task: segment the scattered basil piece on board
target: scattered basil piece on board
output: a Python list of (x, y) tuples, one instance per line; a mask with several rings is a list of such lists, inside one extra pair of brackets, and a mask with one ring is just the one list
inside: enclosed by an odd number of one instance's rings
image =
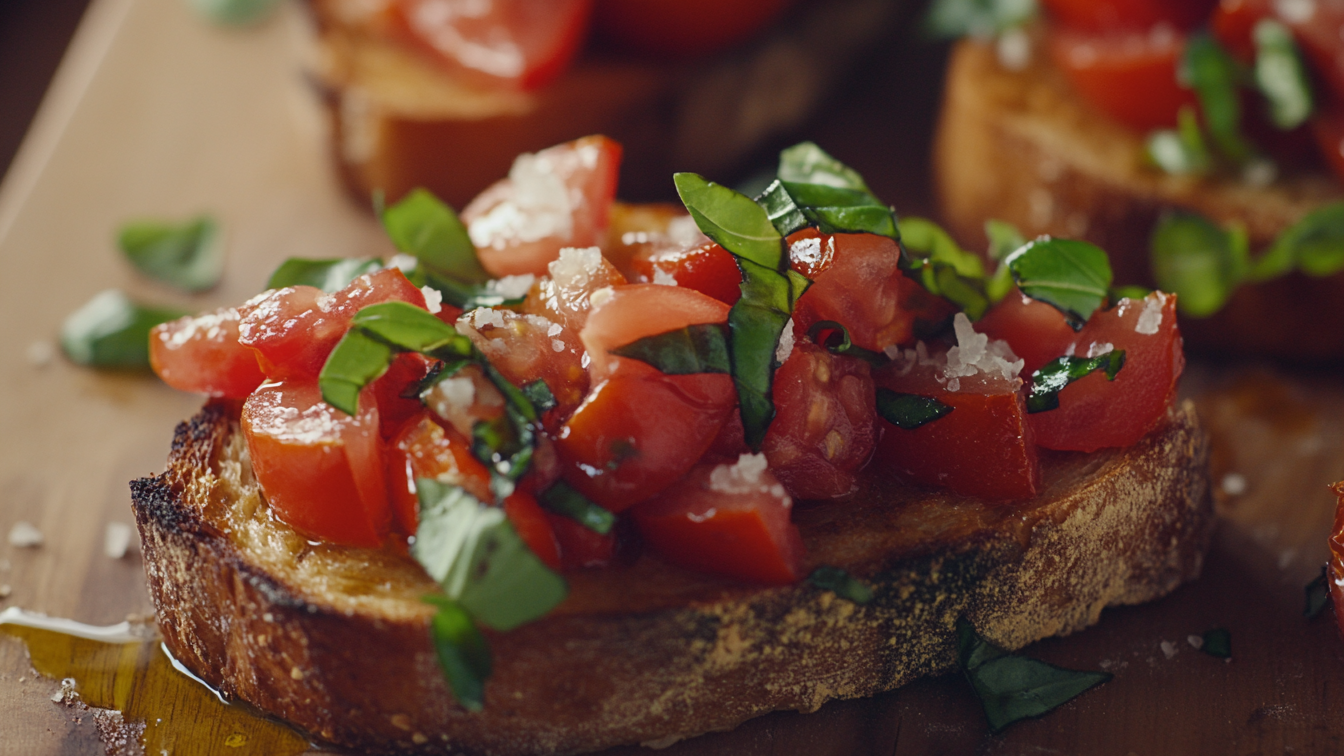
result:
[(1200, 648), (1206, 654), (1219, 658), (1230, 659), (1232, 655), (1231, 648), (1231, 639), (1230, 632), (1223, 628), (1214, 628), (1202, 634), (1203, 642)]
[(1323, 565), (1318, 576), (1308, 583), (1304, 589), (1305, 597), (1304, 616), (1309, 619), (1313, 619), (1321, 614), (1330, 603), (1330, 596), (1328, 578), (1328, 567)]
[(189, 292), (198, 292), (210, 289), (219, 282), (223, 269), (223, 256), (217, 223), (209, 217), (202, 216), (185, 223), (179, 224), (145, 221), (125, 224), (118, 233), (117, 244), (127, 259), (142, 273)]
[(934, 38), (951, 39), (967, 36), (986, 38), (1025, 24), (1037, 15), (1037, 0), (934, 0), (923, 22), (923, 27), (926, 34)]
[(851, 575), (841, 568), (824, 565), (816, 568), (807, 578), (808, 582), (821, 589), (831, 591), (840, 597), (860, 605), (870, 603), (874, 596), (872, 589), (866, 584)]
[(1314, 106), (1310, 82), (1302, 56), (1290, 30), (1282, 23), (1272, 18), (1263, 18), (1257, 22), (1253, 30), (1253, 38), (1256, 49), (1254, 68), (1255, 83), (1268, 102), (1270, 119), (1276, 127), (1282, 130), (1291, 130), (1305, 122), (1311, 114)]
[(147, 307), (135, 303), (119, 290), (108, 289), (98, 294), (66, 318), (61, 331), (61, 346), (68, 358), (78, 364), (92, 367), (122, 369), (149, 369), (149, 333), (154, 326), (186, 316), (186, 311), (176, 309)]
[(1207, 317), (1221, 309), (1249, 268), (1248, 240), (1243, 227), (1235, 226), (1226, 230), (1199, 215), (1173, 210), (1162, 215), (1154, 229), (1150, 244), (1152, 268), (1159, 289), (1178, 294), (1178, 305), (1182, 313), (1195, 317)]
[(890, 423), (905, 430), (913, 430), (938, 419), (955, 409), (932, 398), (913, 394), (901, 393), (880, 386), (876, 390), (876, 407), (878, 415)]
[(418, 478), (416, 484), (420, 507), (420, 522), (411, 554), (442, 587), (447, 597), (458, 602), (471, 618), (495, 630), (506, 631), (542, 616), (561, 601), (567, 593), (566, 581), (548, 567), (525, 545), (501, 508), (485, 505), (458, 486), (446, 485), (429, 478)]
[(1094, 245), (1083, 241), (1042, 237), (1026, 244), (1011, 254), (1005, 261), (1020, 291), (1027, 296), (1050, 304), (1063, 313), (1075, 331), (1080, 329), (1097, 309), (1105, 302), (1112, 279), (1112, 272), (1106, 253)]
[(464, 708), (474, 712), (482, 710), (484, 702), (484, 686), (492, 671), (492, 660), (487, 642), (464, 609), (456, 602), (442, 596), (425, 596), (423, 601), (436, 607), (437, 611), (430, 621), (431, 638), (441, 667), (453, 695)]
[(1252, 265), (1250, 279), (1265, 280), (1294, 267), (1311, 276), (1326, 276), (1344, 270), (1344, 202), (1335, 202), (1317, 208), (1280, 233), (1269, 250)]
[(959, 665), (979, 697), (992, 731), (997, 733), (1017, 721), (1044, 715), (1097, 685), (1113, 679), (1109, 673), (1068, 670), (1031, 658), (1012, 653), (989, 642), (980, 636), (968, 620), (960, 617), (955, 625)]
[(297, 258), (288, 258), (272, 274), (266, 286), (269, 290), (301, 285), (314, 286), (329, 294), (343, 289), (361, 275), (378, 271), (383, 267), (382, 261), (376, 258), (347, 258), (316, 260)]
[(1254, 150), (1242, 134), (1240, 98), (1238, 85), (1241, 75), (1237, 62), (1208, 31), (1199, 31), (1188, 37), (1177, 78), (1195, 90), (1206, 125), (1213, 141), (1223, 155), (1238, 165), (1244, 163), (1254, 156)]
[(392, 241), (399, 251), (411, 255), (434, 271), (468, 283), (482, 283), (491, 277), (480, 264), (476, 251), (466, 228), (452, 208), (424, 189), (417, 187), (396, 203), (384, 209), (381, 214), (382, 223)]
[(1036, 413), (1056, 409), (1059, 405), (1058, 393), (1068, 385), (1096, 371), (1102, 371), (1108, 379), (1113, 381), (1125, 362), (1125, 350), (1114, 350), (1106, 354), (1090, 358), (1061, 356), (1042, 367), (1033, 373), (1026, 403), (1028, 413)]
[(674, 175), (674, 184), (683, 203), (701, 231), (736, 257), (745, 259), (774, 271), (780, 270), (783, 250), (782, 237), (763, 208), (750, 198), (724, 186), (708, 181), (695, 173), (679, 173)]
[(722, 324), (697, 324), (680, 329), (640, 339), (612, 350), (612, 354), (639, 360), (655, 367), (661, 372), (668, 375), (680, 375), (700, 373), (730, 373), (731, 365), (728, 349), (728, 337)]
[(554, 484), (540, 495), (540, 502), (546, 509), (570, 518), (596, 533), (604, 535), (610, 532), (616, 521), (616, 517), (612, 512), (589, 500), (566, 483), (561, 481)]

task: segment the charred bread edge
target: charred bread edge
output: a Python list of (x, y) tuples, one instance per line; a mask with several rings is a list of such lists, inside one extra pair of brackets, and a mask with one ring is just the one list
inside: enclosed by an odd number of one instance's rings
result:
[(234, 426), (224, 408), (213, 403), (178, 428), (165, 473), (131, 483), (150, 589), (165, 642), (177, 659), (222, 693), (248, 701), (328, 741), (377, 753), (572, 754), (632, 742), (666, 743), (708, 731), (722, 730), (771, 710), (813, 711), (830, 699), (868, 696), (955, 667), (954, 620), (964, 614), (991, 640), (1011, 648), (1092, 625), (1106, 606), (1144, 602), (1161, 596), (1198, 574), (1214, 521), (1207, 473), (1208, 444), (1188, 401), (1144, 440), (1094, 466), (1023, 533), (1003, 530), (973, 532), (933, 553), (882, 566), (864, 577), (875, 589), (876, 600), (861, 607), (804, 584), (764, 589), (661, 611), (607, 615), (557, 614), (490, 638), (495, 664), (483, 712), (472, 714), (455, 704), (442, 679), (427, 632), (428, 613), (399, 618), (335, 610), (317, 586), (291, 586), (268, 574), (202, 515), (219, 483), (212, 469)]
[[(941, 212), (950, 232), (964, 243), (980, 249), (986, 242), (983, 219), (998, 218), (1017, 225), (1028, 239), (1043, 234), (1088, 239), (1109, 252), (1118, 283), (1150, 284), (1149, 239), (1158, 217), (1166, 208), (1182, 208), (1223, 222), (1244, 222), (1254, 251), (1263, 250), (1279, 232), (1316, 206), (1344, 198), (1344, 186), (1322, 173), (1294, 174), (1260, 190), (1240, 181), (1166, 175), (1142, 164), (1143, 138), (1092, 109), (1078, 98), (1038, 46), (1032, 64), (1022, 72), (1002, 69), (991, 45), (969, 40), (958, 43), (950, 57), (933, 158), (934, 179)], [(1220, 314), (1208, 319), (1182, 318), (1182, 332), (1191, 348), (1233, 354), (1260, 354), (1318, 360), (1344, 356), (1344, 273), (1318, 279), (1294, 274), (1263, 284), (1241, 286)]]

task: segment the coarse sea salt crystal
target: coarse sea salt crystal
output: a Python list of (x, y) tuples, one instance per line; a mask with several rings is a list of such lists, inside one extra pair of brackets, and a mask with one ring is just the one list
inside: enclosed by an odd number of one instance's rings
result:
[(997, 38), (995, 46), (996, 53), (999, 63), (1004, 69), (1012, 71), (1023, 71), (1031, 62), (1031, 40), (1022, 28), (1013, 28), (1004, 32)]
[(505, 325), (503, 316), (500, 312), (492, 308), (482, 307), (471, 311), (467, 317), (470, 324), (478, 331), (486, 326), (498, 327), (502, 327)]
[(1202, 636), (1193, 634), (1187, 635), (1187, 643), (1196, 650), (1201, 650), (1204, 644), (1204, 640)]
[(1177, 648), (1175, 644), (1169, 641), (1163, 640), (1159, 644), (1162, 652), (1166, 659), (1171, 660), (1177, 653)]
[(34, 525), (26, 521), (18, 521), (12, 527), (8, 536), (9, 545), (19, 548), (35, 548), (41, 546), (44, 541), (43, 533)]
[(55, 357), (56, 351), (55, 347), (50, 341), (33, 341), (27, 346), (26, 355), (28, 363), (36, 367), (42, 367), (51, 363)]
[(506, 299), (516, 299), (525, 297), (536, 280), (536, 275), (529, 273), (515, 275), (511, 275), (489, 281), (485, 285), (486, 291), (500, 296)]
[(565, 349), (565, 345), (563, 341), (558, 339), (552, 339), (551, 344), (553, 351), (557, 353), (563, 352)]
[(421, 291), (426, 303), (426, 309), (432, 314), (437, 314), (442, 311), (442, 294), (436, 289), (427, 285), (421, 287)]
[(702, 233), (690, 215), (674, 217), (668, 224), (666, 230), (666, 236), (672, 244), (687, 248), (699, 245), (709, 239)]
[(1103, 356), (1114, 351), (1114, 344), (1107, 342), (1100, 343), (1094, 342), (1089, 346), (1086, 357), (1093, 358)]
[(599, 248), (595, 246), (584, 248), (565, 247), (560, 250), (557, 259), (548, 264), (548, 272), (556, 284), (567, 287), (584, 287), (600, 271), (603, 259)]
[(593, 292), (590, 296), (590, 305), (595, 309), (602, 306), (614, 297), (614, 290), (610, 285)]
[(1135, 327), (1137, 333), (1145, 335), (1153, 335), (1157, 333), (1163, 321), (1163, 310), (1166, 303), (1166, 295), (1158, 290), (1144, 300), (1143, 310), (1140, 314)]
[(791, 318), (787, 322), (781, 334), (780, 339), (775, 354), (775, 358), (776, 362), (783, 364), (788, 358), (792, 352), (795, 344), (794, 329), (794, 323)]
[(959, 378), (974, 376), (978, 374), (998, 375), (1007, 380), (1018, 378), (1025, 361), (1017, 358), (1005, 340), (992, 340), (985, 334), (977, 333), (964, 313), (957, 313), (953, 323), (958, 344), (947, 351), (947, 366), (943, 373), (950, 391), (958, 391), (960, 387)]
[(710, 475), (709, 484), (712, 491), (731, 494), (742, 494), (766, 490), (762, 476), (768, 467), (768, 463), (764, 454), (742, 454), (736, 463), (717, 465)]
[(671, 273), (659, 267), (655, 266), (652, 281), (655, 285), (675, 286), (679, 285), (675, 276)]
[(121, 559), (128, 553), (134, 531), (130, 525), (120, 522), (109, 522), (106, 528), (104, 542), (104, 552), (107, 557), (114, 559)]
[(573, 233), (573, 209), (567, 188), (561, 178), (552, 171), (545, 160), (531, 154), (521, 154), (515, 160), (509, 174), (512, 190), (510, 198), (494, 206), (470, 223), (467, 233), (478, 248), (489, 247), (502, 248), (515, 241), (532, 242), (551, 237), (567, 240)]
[(437, 382), (432, 391), (432, 398), (440, 400), (453, 407), (466, 409), (470, 407), (475, 399), (475, 386), (473, 380), (467, 376), (455, 376)]
[(405, 272), (410, 271), (416, 268), (418, 263), (417, 259), (411, 255), (403, 253), (398, 253), (391, 258), (387, 264), (387, 268), (395, 268)]

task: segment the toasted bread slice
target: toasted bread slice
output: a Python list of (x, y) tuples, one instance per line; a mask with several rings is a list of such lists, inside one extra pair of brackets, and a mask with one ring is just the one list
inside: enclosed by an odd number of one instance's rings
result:
[(427, 628), (432, 609), (419, 599), (437, 588), (413, 560), (387, 552), (311, 544), (271, 516), (253, 479), (241, 435), (226, 406), (213, 403), (178, 429), (165, 473), (131, 484), (148, 577), (166, 645), (181, 662), (218, 690), (295, 723), (325, 740), (378, 753), (467, 753), (493, 754), (576, 753), (624, 743), (660, 743), (733, 726), (772, 709), (814, 710), (829, 699), (867, 696), (955, 667), (954, 620), (964, 614), (992, 641), (1011, 648), (1092, 625), (1106, 606), (1151, 601), (1197, 575), (1213, 526), (1205, 438), (1189, 403), (1173, 409), (1162, 426), (1133, 447), (1092, 454), (1046, 452), (1043, 494), (1029, 501), (999, 505), (912, 488), (871, 476), (850, 499), (795, 508), (810, 565), (838, 565), (870, 583), (877, 598), (860, 606), (806, 584), (763, 588), (689, 572), (645, 553), (627, 567), (569, 574), (570, 596), (545, 618), (506, 633), (488, 633), (495, 663), (483, 710), (472, 714), (455, 703), (438, 665)]
[[(1291, 173), (1262, 188), (1237, 180), (1168, 175), (1145, 164), (1143, 135), (1116, 123), (1081, 100), (1039, 49), (1026, 69), (1014, 72), (1000, 66), (992, 46), (970, 40), (959, 43), (951, 54), (934, 154), (934, 173), (941, 211), (950, 231), (966, 245), (984, 246), (983, 219), (996, 218), (1016, 224), (1028, 238), (1044, 234), (1088, 239), (1108, 251), (1119, 283), (1151, 284), (1148, 243), (1157, 218), (1167, 207), (1194, 211), (1222, 223), (1243, 222), (1255, 251), (1265, 248), (1280, 231), (1323, 203), (1344, 199), (1344, 186), (1323, 172)], [(1208, 319), (1183, 319), (1181, 329), (1191, 347), (1222, 353), (1265, 354), (1301, 359), (1344, 357), (1344, 274), (1318, 279), (1296, 274), (1265, 284), (1242, 286), (1218, 315)]]

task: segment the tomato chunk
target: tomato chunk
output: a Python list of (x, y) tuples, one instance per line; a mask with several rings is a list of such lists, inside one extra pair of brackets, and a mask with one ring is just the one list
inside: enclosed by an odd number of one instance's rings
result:
[(428, 358), (417, 353), (401, 353), (394, 358), (387, 372), (372, 383), (371, 388), (379, 408), (380, 432), (384, 439), (390, 439), (397, 435), (405, 424), (425, 408), (418, 396), (405, 394), (427, 375), (433, 362)]
[(431, 478), (443, 483), (460, 486), (481, 501), (493, 501), (489, 470), (472, 455), (469, 441), (461, 434), (434, 421), (429, 412), (423, 412), (416, 420), (408, 423), (391, 443), (388, 458), (388, 475), (389, 493), (398, 524), (406, 535), (414, 534), (418, 525), (418, 502), (415, 482), (417, 478)]
[(734, 257), (717, 243), (703, 242), (695, 246), (685, 247), (666, 245), (652, 247), (643, 254), (636, 254), (631, 261), (631, 267), (639, 282), (670, 284), (700, 292), (729, 305), (734, 304), (741, 296), (741, 274)]
[(240, 315), (237, 308), (225, 307), (212, 312), (183, 318), (157, 326), (151, 331), (149, 356), (153, 370), (165, 383), (179, 390), (227, 398), (245, 398), (266, 379), (257, 363), (256, 353), (238, 342)]
[(988, 311), (984, 317), (975, 324), (975, 329), (991, 338), (1007, 341), (1016, 355), (1024, 360), (1022, 375), (1028, 376), (1047, 363), (1065, 354), (1078, 336), (1068, 324), (1063, 314), (1053, 306), (1026, 296), (1014, 288), (1007, 296)]
[(549, 275), (540, 279), (530, 290), (522, 308), (525, 313), (540, 315), (559, 323), (576, 334), (583, 328), (592, 307), (590, 299), (593, 293), (604, 288), (627, 283), (624, 275), (604, 257), (597, 247), (567, 248), (561, 251), (557, 259), (547, 265)]
[(548, 512), (546, 515), (559, 546), (561, 568), (565, 571), (607, 567), (612, 565), (618, 557), (619, 539), (616, 528), (604, 535), (599, 534), (569, 517)]
[(461, 216), (476, 247), (483, 267), (494, 277), (529, 273), (540, 276), (547, 272), (547, 264), (556, 259), (562, 247), (588, 247), (603, 242), (616, 186), (621, 154), (620, 144), (601, 136), (590, 136), (516, 158), (508, 176), (485, 190), (464, 209)]
[(606, 373), (609, 360), (608, 351), (644, 338), (684, 328), (693, 324), (725, 323), (730, 307), (722, 302), (692, 289), (651, 284), (629, 284), (612, 288), (608, 295), (604, 295), (592, 311), (580, 335), (592, 362), (592, 374), (599, 378)]
[(1337, 107), (1318, 110), (1311, 122), (1312, 131), (1324, 160), (1340, 180), (1344, 181), (1344, 108)]
[(589, 387), (589, 376), (583, 362), (583, 349), (576, 332), (543, 316), (497, 309), (474, 311), (459, 324), (477, 347), (506, 378), (518, 386), (524, 386), (541, 379), (556, 398), (557, 406), (543, 417), (543, 423), (549, 430), (557, 427), (581, 402)]
[(315, 381), (298, 380), (262, 385), (244, 402), (241, 419), (256, 479), (277, 517), (307, 536), (335, 544), (370, 547), (379, 546), (388, 534), (392, 519), (383, 472), (383, 443), (380, 437), (377, 405), (368, 389), (361, 397), (359, 415), (351, 417), (323, 402)]
[(773, 389), (776, 415), (765, 437), (762, 449), (774, 474), (794, 498), (829, 499), (849, 493), (855, 486), (856, 474), (868, 461), (874, 448), (876, 428), (873, 382), (868, 364), (860, 360), (833, 355), (812, 343), (802, 342), (795, 345), (791, 354), (775, 374)]
[(631, 514), (647, 544), (671, 562), (696, 570), (764, 584), (779, 585), (794, 583), (802, 576), (803, 545), (796, 526), (790, 522), (791, 499), (767, 468), (764, 455), (744, 455), (734, 464), (700, 465), (653, 500), (636, 507)]
[(562, 428), (556, 441), (565, 480), (588, 498), (614, 512), (620, 512), (666, 488), (695, 464), (713, 441), (737, 400), (731, 378), (724, 374), (665, 375), (640, 361), (613, 357), (607, 377), (595, 385), (584, 402)]
[(534, 554), (551, 569), (558, 571), (563, 567), (560, 552), (560, 546), (548, 515), (532, 495), (518, 491), (505, 498), (503, 506), (506, 515), (523, 541)]
[(1110, 310), (1098, 310), (1077, 336), (1072, 352), (1080, 357), (1101, 354), (1110, 348), (1126, 351), (1125, 363), (1112, 382), (1099, 371), (1076, 381), (1059, 391), (1059, 408), (1028, 416), (1037, 443), (1045, 448), (1091, 452), (1104, 447), (1125, 447), (1137, 442), (1162, 421), (1175, 396), (1184, 361), (1182, 342), (1176, 320), (1176, 296), (1155, 292), (1142, 300), (1124, 299)]
[(1053, 60), (1081, 96), (1094, 107), (1118, 121), (1134, 129), (1144, 131), (1175, 126), (1180, 107), (1197, 105), (1194, 92), (1178, 85), (1177, 72), (1186, 42), (1186, 36), (1167, 27), (1157, 27), (1152, 30), (1088, 33), (1061, 27), (1052, 29), (1049, 39), (1049, 52)]

